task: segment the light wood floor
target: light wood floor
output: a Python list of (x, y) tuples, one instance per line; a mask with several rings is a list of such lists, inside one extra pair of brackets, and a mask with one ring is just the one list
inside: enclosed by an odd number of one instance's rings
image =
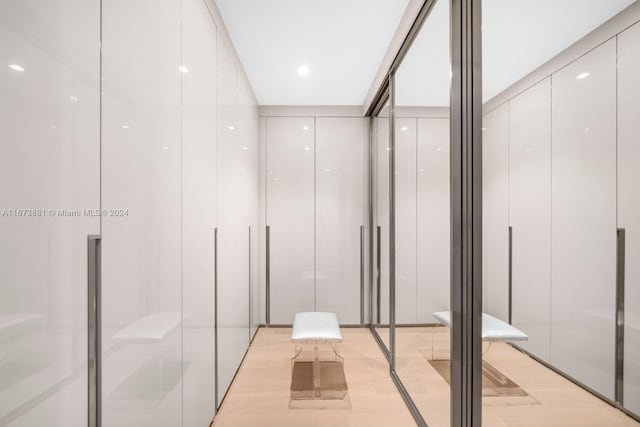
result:
[[(606, 403), (507, 344), (503, 343), (493, 343), (483, 358), (528, 393), (528, 397), (483, 397), (483, 427), (638, 427), (640, 424), (620, 411)], [(396, 329), (396, 371), (430, 427), (450, 427), (449, 410), (449, 385), (431, 366), (425, 358), (431, 356), (431, 343), (434, 339), (436, 358), (449, 355), (449, 329), (444, 327), (430, 328), (406, 327)]]
[(389, 376), (388, 363), (368, 329), (362, 328), (342, 328), (343, 340), (338, 351), (344, 358), (345, 373), (349, 389), (350, 409), (289, 409), (289, 393), (291, 374), (291, 358), (294, 348), (290, 340), (291, 328), (260, 328), (214, 422), (215, 427), (379, 427), (412, 427), (416, 424)]
[[(416, 426), (390, 377), (387, 362), (368, 329), (342, 329), (344, 341), (339, 350), (345, 361), (345, 371), (349, 387), (351, 409), (289, 409), (290, 361), (293, 351), (288, 328), (261, 328), (256, 337), (214, 423), (214, 427), (335, 427), (368, 426), (393, 427)], [(483, 427), (640, 427), (639, 423), (508, 345), (495, 342), (485, 355), (485, 359), (515, 382), (528, 393), (528, 397), (487, 397), (483, 399)], [(447, 355), (449, 338), (447, 327), (433, 328), (397, 328), (397, 372), (430, 427), (449, 427), (449, 385), (431, 366), (425, 357), (430, 357), (433, 339), (436, 356)]]

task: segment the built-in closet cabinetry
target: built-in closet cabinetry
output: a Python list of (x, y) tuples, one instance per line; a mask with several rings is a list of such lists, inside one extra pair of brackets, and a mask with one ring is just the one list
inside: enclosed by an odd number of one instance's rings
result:
[[(518, 344), (544, 361), (549, 361), (551, 293), (551, 78), (546, 78), (509, 101), (509, 166), (508, 170), (509, 194), (509, 221), (512, 231), (512, 324), (529, 335), (529, 340)], [(508, 245), (508, 241), (502, 240), (501, 245)], [(509, 271), (503, 271), (505, 279)]]
[(218, 97), (217, 168), (217, 200), (218, 216), (217, 239), (217, 297), (220, 302), (217, 306), (218, 382), (219, 400), (228, 388), (247, 348), (250, 339), (255, 328), (256, 308), (253, 299), (258, 290), (256, 285), (258, 277), (254, 273), (256, 267), (258, 242), (257, 204), (258, 196), (258, 127), (257, 108), (249, 103), (249, 90), (234, 62), (229, 46), (219, 40), (217, 49), (218, 67), (217, 85)]
[(639, 171), (640, 157), (640, 23), (635, 25), (618, 35), (618, 191), (618, 227), (625, 230), (625, 285), (624, 348), (624, 406), (636, 414), (640, 414), (640, 175)]
[(416, 155), (417, 175), (416, 190), (417, 194), (416, 245), (416, 256), (417, 264), (416, 281), (417, 305), (416, 320), (418, 324), (434, 323), (433, 312), (447, 310), (450, 304), (450, 172), (449, 149), (449, 120), (445, 118), (417, 118), (417, 148)]
[(361, 289), (361, 274), (364, 269), (364, 168), (364, 123), (362, 118), (340, 118), (318, 117), (316, 121), (316, 193), (316, 311), (334, 311), (342, 323), (349, 324), (360, 324)]
[(377, 118), (374, 123), (377, 127), (375, 152), (376, 156), (375, 196), (374, 200), (375, 212), (376, 251), (380, 251), (376, 255), (376, 264), (378, 279), (375, 284), (378, 288), (376, 294), (380, 300), (378, 316), (375, 321), (385, 325), (389, 325), (390, 288), (389, 250), (390, 228), (389, 204), (390, 190), (390, 139), (389, 118)]
[[(428, 118), (429, 112), (400, 107), (395, 120), (395, 246), (396, 251), (395, 296), (396, 323), (400, 325), (434, 324), (433, 312), (448, 310), (450, 283), (450, 235), (449, 136), (449, 119), (441, 113)], [(380, 284), (381, 306), (385, 307), (389, 297), (389, 254), (388, 250), (389, 228), (389, 164), (388, 126), (384, 120), (378, 120), (379, 130), (376, 150), (377, 156), (376, 223), (380, 228)], [(387, 312), (381, 309), (381, 324), (388, 321)]]
[[(616, 76), (616, 37), (612, 38), (485, 114), (483, 138), (484, 289), (485, 295), (484, 311), (506, 321), (511, 310), (513, 324), (529, 335), (529, 341), (518, 345), (609, 399), (614, 399), (616, 335), (616, 228), (629, 221), (627, 236), (632, 236), (634, 209), (638, 202), (635, 192), (638, 180), (637, 168), (634, 162), (636, 124), (637, 116), (637, 71), (638, 67), (637, 38), (626, 43), (622, 36), (617, 59), (621, 66)], [(633, 253), (627, 251), (628, 290), (633, 295)], [(627, 365), (634, 364), (633, 344), (627, 350)], [(634, 300), (627, 295), (627, 308), (633, 306)], [(627, 319), (633, 318), (636, 309), (627, 312)], [(630, 376), (626, 388), (633, 387), (634, 381)], [(628, 392), (624, 398), (633, 400), (634, 393)], [(616, 88), (617, 79), (626, 89)], [(617, 191), (621, 201), (616, 205)], [(511, 257), (511, 289), (509, 265)], [(616, 106), (616, 89), (619, 100)]]
[[(612, 39), (552, 75), (552, 228), (551, 361), (557, 367), (608, 397), (614, 398), (615, 336), (616, 217), (616, 40)], [(587, 78), (576, 78), (583, 73), (590, 73)]]
[[(102, 422), (104, 426), (156, 425), (160, 427), (181, 425), (182, 338), (181, 179), (181, 144), (180, 1), (158, 3), (148, 0), (133, 5), (125, 1), (109, 1), (102, 4), (102, 74), (103, 82), (102, 115), (101, 204), (103, 209), (126, 209), (126, 216), (103, 216), (102, 223)], [(154, 20), (148, 20), (148, 12), (154, 9)], [(149, 49), (160, 45), (162, 49)]]
[(360, 324), (361, 269), (360, 264), (361, 255), (360, 230), (364, 223), (364, 163), (365, 119), (354, 117), (265, 117), (263, 124), (266, 158), (266, 223), (268, 230), (269, 275), (267, 284), (269, 324), (292, 324), (295, 313), (303, 311), (334, 311), (342, 324)]
[(46, 0), (23, 1), (7, 0), (0, 3), (0, 56), (3, 62), (0, 77), (0, 208), (0, 426), (54, 426), (85, 427), (88, 419), (87, 397), (88, 379), (87, 331), (88, 299), (87, 236), (100, 234), (100, 215), (83, 215), (84, 210), (95, 212), (100, 206), (100, 2), (96, 0), (51, 2)]
[[(215, 414), (215, 406), (222, 400), (247, 349), (258, 318), (252, 299), (258, 292), (258, 277), (253, 273), (258, 262), (258, 107), (213, 2), (198, 0), (172, 0), (158, 4), (149, 1), (133, 4), (122, 1), (108, 1), (102, 5), (102, 113), (101, 208), (126, 210), (125, 216), (107, 215), (102, 217), (102, 414), (104, 426), (153, 425), (157, 426), (208, 425)], [(148, 10), (155, 10), (151, 21)]]
[(484, 310), (501, 319), (508, 320), (508, 246), (509, 200), (508, 195), (509, 151), (508, 147), (509, 127), (509, 104), (504, 104), (484, 115), (483, 123), (483, 256)]
[(395, 243), (395, 302), (396, 308), (395, 319), (397, 324), (415, 324), (417, 313), (417, 261), (416, 257), (417, 201), (417, 118), (395, 118), (395, 125)]
[(210, 420), (215, 402), (214, 309), (215, 293), (214, 286), (215, 228), (217, 224), (217, 171), (216, 152), (218, 107), (217, 102), (217, 29), (204, 2), (200, 0), (182, 0), (182, 63), (189, 72), (181, 73), (182, 95), (182, 256), (183, 364), (189, 368), (184, 370), (182, 379), (183, 397), (183, 426), (207, 425)]
[(315, 301), (315, 121), (313, 117), (266, 117), (264, 130), (266, 145), (266, 217), (267, 231), (269, 282), (267, 286), (267, 322), (275, 324), (292, 324), (295, 312), (314, 311), (316, 306)]

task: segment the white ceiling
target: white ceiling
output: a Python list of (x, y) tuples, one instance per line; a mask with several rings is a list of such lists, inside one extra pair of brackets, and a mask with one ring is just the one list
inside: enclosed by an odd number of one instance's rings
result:
[[(363, 102), (409, 0), (216, 0), (260, 105), (359, 105)], [(635, 0), (483, 0), (483, 87), (485, 100), (490, 99), (572, 44), (633, 2)], [(449, 101), (449, 1), (439, 0), (431, 13), (397, 73), (396, 104), (409, 106), (446, 106)], [(296, 69), (304, 64), (311, 70), (307, 76), (300, 76)]]
[[(483, 75), (483, 98), (487, 101), (574, 43), (633, 2), (635, 0), (483, 0), (483, 43), (482, 47)], [(396, 74), (396, 104), (407, 106), (445, 106), (449, 104), (449, 17), (448, 2), (441, 0), (436, 4)]]
[[(223, 18), (259, 103), (263, 105), (361, 105), (367, 93), (400, 21), (409, 0), (215, 0)], [(300, 76), (297, 71), (301, 64), (309, 66), (309, 75)]]

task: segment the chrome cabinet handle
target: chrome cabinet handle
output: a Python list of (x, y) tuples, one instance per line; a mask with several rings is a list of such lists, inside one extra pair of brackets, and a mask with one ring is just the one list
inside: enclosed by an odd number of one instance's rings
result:
[(102, 358), (101, 343), (101, 235), (89, 235), (87, 241), (88, 256), (87, 258), (88, 274), (87, 278), (88, 312), (88, 423), (88, 427), (101, 427), (101, 373)]

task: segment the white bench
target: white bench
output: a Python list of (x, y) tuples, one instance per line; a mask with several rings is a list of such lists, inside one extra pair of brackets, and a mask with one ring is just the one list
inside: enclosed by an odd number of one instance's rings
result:
[(155, 343), (163, 341), (164, 339), (179, 328), (183, 317), (179, 312), (157, 312), (138, 319), (119, 330), (113, 337), (114, 340), (131, 342), (146, 343)]
[[(295, 354), (292, 360), (292, 374), (291, 395), (292, 399), (342, 399), (346, 394), (346, 382), (343, 369), (343, 360), (336, 350), (336, 344), (342, 342), (342, 337), (336, 313), (322, 312), (302, 312), (296, 314), (294, 318), (291, 341), (296, 344)], [(311, 361), (311, 383), (296, 380), (296, 363), (301, 362), (300, 368), (304, 362), (299, 359), (305, 344), (313, 345), (313, 357)], [(323, 375), (328, 375), (327, 379), (321, 375), (321, 365), (319, 348), (321, 344), (331, 345), (334, 360), (328, 363), (323, 361)], [(301, 367), (297, 374), (302, 378), (306, 378)], [(326, 382), (332, 385), (328, 388), (322, 386)], [(336, 390), (330, 388), (337, 384)]]
[[(483, 356), (489, 349), (492, 342), (505, 342), (528, 341), (528, 335), (511, 325), (497, 318), (482, 312), (482, 340), (489, 343), (487, 349), (483, 351)], [(500, 384), (506, 384), (508, 380), (504, 375), (492, 366), (483, 361), (482, 366), (484, 372)], [(438, 321), (450, 328), (452, 327), (451, 315), (451, 311), (443, 311), (432, 314)], [(433, 358), (433, 339), (432, 341), (432, 360)]]
[[(525, 333), (503, 321), (488, 314), (484, 313), (482, 315), (482, 340), (492, 342), (499, 341), (504, 342), (527, 341), (528, 337)], [(433, 314), (434, 318), (451, 329), (451, 311), (441, 311)]]
[(342, 337), (338, 321), (335, 313), (325, 312), (304, 312), (295, 314), (293, 325), (293, 329), (291, 339), (293, 343), (315, 343), (319, 342), (332, 343), (338, 343), (342, 341)]

